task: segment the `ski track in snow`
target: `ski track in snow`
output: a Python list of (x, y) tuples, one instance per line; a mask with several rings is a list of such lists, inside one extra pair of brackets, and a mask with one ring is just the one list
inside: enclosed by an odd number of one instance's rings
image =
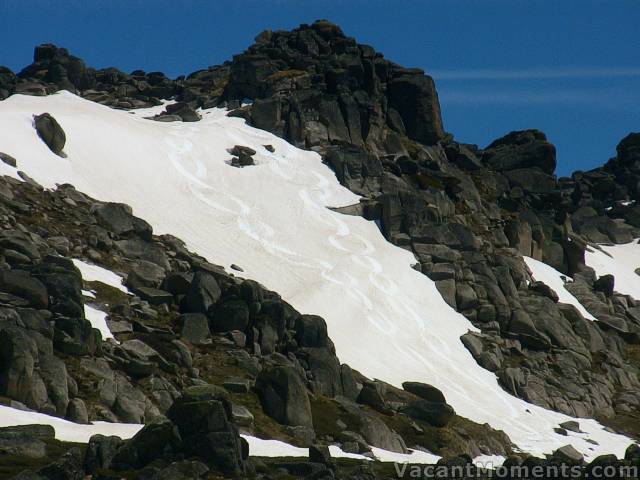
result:
[[(246, 276), (279, 293), (300, 312), (320, 315), (325, 319), (340, 360), (368, 376), (399, 386), (406, 380), (427, 382), (441, 389), (458, 414), (505, 431), (520, 448), (538, 456), (570, 443), (588, 458), (610, 452), (622, 457), (630, 439), (607, 432), (594, 420), (578, 419), (585, 434), (565, 437), (554, 433), (553, 428), (570, 417), (526, 403), (502, 391), (494, 374), (480, 367), (460, 341), (460, 336), (476, 327), (446, 304), (430, 279), (410, 267), (416, 260), (410, 252), (387, 243), (375, 224), (360, 217), (342, 215), (327, 208), (357, 204), (358, 197), (343, 187), (316, 153), (300, 150), (271, 134), (249, 127), (240, 119), (227, 117), (221, 109), (205, 110), (201, 121), (193, 123), (161, 123), (143, 119), (144, 110), (132, 115), (90, 102), (65, 92), (45, 97), (14, 96), (0, 103), (0, 130), (11, 133), (0, 138), (0, 149), (16, 158), (20, 169), (48, 188), (65, 182), (100, 200), (128, 203), (136, 214), (151, 223), (156, 234), (170, 233), (186, 241), (187, 247), (220, 265), (240, 264)], [(66, 160), (52, 154), (38, 137), (31, 123), (32, 114), (50, 112), (64, 128), (67, 137)], [(231, 157), (226, 150), (237, 144), (256, 149), (256, 166), (239, 169), (227, 165)], [(0, 163), (0, 173), (16, 176), (16, 170)], [(270, 153), (262, 145), (273, 144), (276, 152)], [(588, 443), (587, 438), (597, 441), (599, 445)]]

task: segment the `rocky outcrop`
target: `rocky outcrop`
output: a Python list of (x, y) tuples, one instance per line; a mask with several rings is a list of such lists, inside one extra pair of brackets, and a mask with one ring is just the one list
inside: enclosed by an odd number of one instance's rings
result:
[(238, 110), (233, 114), (245, 118), (254, 126), (276, 132), (294, 144), (308, 149), (328, 144), (346, 143), (382, 152), (389, 143), (400, 144), (404, 138), (431, 145), (444, 137), (439, 104), (433, 80), (418, 69), (406, 69), (386, 60), (369, 46), (356, 44), (355, 40), (344, 35), (340, 28), (326, 21), (318, 21), (311, 25), (304, 25), (291, 32), (262, 32), (255, 45), (231, 61), (229, 79), (222, 98), (231, 104), (246, 98), (253, 100), (251, 105)]
[(556, 167), (556, 153), (555, 148), (547, 139), (543, 132), (536, 130), (528, 130), (524, 131), (515, 131), (491, 143), (483, 152), (482, 161), (487, 164), (493, 170), (501, 172), (514, 170), (538, 168), (547, 175), (553, 175)]
[(290, 367), (279, 366), (261, 372), (256, 381), (256, 388), (260, 397), (265, 412), (280, 423), (293, 426), (312, 427), (311, 409), (306, 389), (298, 373)]
[[(585, 249), (597, 243), (624, 243), (640, 236), (638, 132), (625, 137), (604, 167), (557, 179), (555, 149), (539, 130), (513, 131), (484, 148), (457, 142), (443, 131), (435, 85), (422, 71), (400, 67), (365, 45), (360, 45), (329, 22), (321, 21), (287, 32), (262, 32), (254, 45), (228, 63), (173, 80), (158, 72), (94, 70), (66, 51), (50, 45), (37, 47), (33, 64), (17, 75), (0, 68), (0, 99), (14, 93), (45, 95), (64, 88), (114, 108), (148, 107), (170, 98), (178, 101), (154, 120), (198, 121), (197, 107), (225, 106), (252, 125), (280, 135), (296, 145), (318, 151), (342, 184), (363, 197), (361, 203), (342, 211), (376, 220), (387, 240), (414, 253), (417, 269), (432, 279), (445, 300), (481, 330), (460, 339), (481, 366), (495, 373), (504, 389), (525, 400), (575, 416), (592, 416), (635, 436), (640, 415), (637, 348), (640, 331), (639, 300), (615, 292), (615, 279), (599, 278), (584, 263)], [(462, 441), (457, 417), (437, 392), (424, 385), (408, 385), (404, 393), (362, 377), (338, 360), (321, 318), (299, 314), (277, 295), (248, 280), (241, 280), (188, 251), (180, 241), (170, 236), (158, 237), (124, 205), (98, 203), (66, 185), (52, 192), (4, 178), (0, 184), (2, 266), (0, 276), (1, 349), (0, 394), (37, 410), (73, 419), (148, 422), (159, 420), (187, 385), (246, 384), (230, 395), (253, 415), (253, 428), (303, 445), (336, 440), (358, 452), (370, 444), (403, 451), (405, 438), (418, 447), (430, 444), (429, 433), (438, 428), (469, 454), (508, 453), (509, 445), (492, 431), (492, 451), (481, 451), (473, 439)], [(521, 255), (541, 260), (574, 279), (566, 287), (598, 320), (586, 321), (574, 307), (559, 302), (557, 292), (532, 279)], [(100, 285), (87, 285), (68, 261), (70, 256), (84, 258), (120, 271), (134, 295), (128, 298)], [(103, 342), (84, 317), (82, 288), (96, 291), (95, 305), (108, 311), (108, 322), (121, 343)], [(239, 145), (229, 151), (233, 166), (251, 166), (255, 155)], [(161, 421), (148, 431), (174, 448), (174, 429)], [(204, 472), (200, 460), (165, 467), (171, 472)], [(43, 130), (42, 139), (57, 153), (62, 153), (61, 135)], [(252, 424), (251, 417), (220, 401), (226, 417)], [(69, 453), (52, 471), (76, 464), (77, 454)], [(316, 468), (297, 465), (284, 470), (309, 472)], [(566, 449), (555, 453), (565, 462), (573, 454)], [(107, 441), (95, 451), (119, 450)], [(237, 452), (237, 444), (229, 442), (227, 452)], [(210, 461), (216, 454), (199, 452)]]

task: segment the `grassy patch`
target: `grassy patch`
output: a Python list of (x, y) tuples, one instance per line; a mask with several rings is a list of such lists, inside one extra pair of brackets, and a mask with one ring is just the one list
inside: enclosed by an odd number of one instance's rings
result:
[[(225, 381), (232, 377), (251, 379), (251, 375), (238, 365), (229, 348), (214, 344), (198, 347), (199, 355), (193, 365), (200, 370), (200, 378), (207, 382), (221, 387)], [(287, 434), (283, 426), (264, 413), (259, 398), (255, 392), (251, 391), (247, 393), (237, 393), (229, 392), (229, 398), (233, 403), (246, 407), (254, 417), (254, 435), (263, 438), (272, 438), (296, 445), (296, 440)]]
[(347, 425), (346, 430), (357, 432), (361, 429), (361, 424), (358, 417), (349, 413), (338, 403), (326, 397), (320, 396), (310, 399), (313, 419), (314, 429), (318, 437), (325, 437), (329, 436), (337, 438), (342, 430), (338, 426), (338, 420)]
[(114, 305), (126, 302), (128, 298), (128, 295), (117, 288), (98, 281), (93, 281), (89, 282), (84, 282), (88, 290), (95, 291), (96, 301), (108, 305)]
[(8, 455), (4, 455), (0, 456), (0, 479), (8, 479), (26, 470), (35, 471), (54, 461), (59, 458), (72, 448), (77, 447), (84, 450), (87, 445), (81, 444), (63, 442), (53, 439), (42, 440), (46, 447), (46, 456), (38, 459)]

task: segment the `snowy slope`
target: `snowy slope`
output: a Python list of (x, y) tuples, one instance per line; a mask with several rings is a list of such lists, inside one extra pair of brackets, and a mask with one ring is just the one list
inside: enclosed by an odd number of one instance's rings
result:
[(601, 245), (602, 251), (595, 249), (588, 249), (585, 255), (585, 260), (586, 264), (594, 269), (598, 276), (602, 276), (608, 274), (613, 274), (615, 278), (615, 290), (620, 293), (629, 295), (640, 301), (640, 275), (636, 274), (635, 270), (640, 268), (640, 249), (639, 238), (630, 243), (610, 246), (605, 245)]
[[(246, 126), (242, 119), (226, 117), (224, 110), (205, 110), (202, 122), (162, 124), (86, 101), (66, 92), (46, 97), (14, 96), (0, 103), (0, 132), (0, 150), (17, 158), (18, 167), (46, 187), (65, 182), (101, 200), (131, 204), (135, 214), (150, 222), (157, 234), (171, 233), (186, 241), (188, 247), (212, 261), (228, 267), (232, 263), (242, 266), (245, 275), (276, 291), (300, 311), (324, 316), (340, 359), (365, 374), (399, 386), (404, 380), (423, 381), (439, 387), (460, 415), (505, 431), (520, 448), (540, 456), (570, 442), (589, 457), (605, 453), (623, 454), (630, 439), (606, 432), (595, 420), (580, 420), (581, 429), (589, 435), (565, 437), (553, 432), (553, 428), (570, 417), (528, 404), (501, 390), (494, 374), (479, 367), (460, 341), (460, 336), (475, 327), (443, 301), (432, 281), (409, 266), (416, 261), (410, 253), (386, 242), (374, 223), (359, 217), (341, 215), (326, 208), (355, 204), (359, 198), (341, 186), (316, 153), (299, 150), (271, 134)], [(51, 153), (38, 137), (32, 125), (32, 115), (44, 112), (52, 113), (67, 133), (66, 160)], [(257, 149), (256, 166), (238, 169), (226, 165), (231, 156), (225, 150), (237, 144)], [(16, 176), (16, 170), (0, 163), (0, 172)], [(273, 144), (276, 153), (269, 153), (262, 145)], [(586, 436), (598, 442), (597, 446), (585, 441)]]
[[(573, 280), (552, 267), (544, 263), (524, 255), (524, 260), (531, 272), (533, 277), (537, 281), (541, 281), (554, 290), (559, 298), (559, 302), (570, 304), (575, 306), (585, 319), (596, 320), (596, 318), (588, 312), (585, 308), (563, 285), (568, 281)], [(566, 278), (566, 281), (562, 278)]]
[(86, 425), (74, 423), (63, 419), (35, 412), (20, 410), (6, 406), (0, 404), (0, 427), (35, 424), (51, 425), (55, 430), (55, 436), (58, 440), (82, 443), (87, 443), (92, 435), (97, 434), (101, 434), (107, 436), (115, 435), (123, 439), (128, 439), (135, 435), (142, 427), (142, 425), (135, 424), (96, 422)]

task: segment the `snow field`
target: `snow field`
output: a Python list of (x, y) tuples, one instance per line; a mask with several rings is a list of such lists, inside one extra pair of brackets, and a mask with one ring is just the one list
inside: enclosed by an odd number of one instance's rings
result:
[[(415, 261), (411, 253), (387, 243), (374, 223), (359, 217), (342, 215), (327, 209), (357, 203), (359, 198), (342, 186), (316, 153), (297, 149), (274, 135), (249, 127), (241, 119), (226, 117), (226, 111), (215, 109), (204, 111), (200, 123), (159, 123), (90, 102), (65, 92), (45, 97), (14, 96), (0, 103), (0, 130), (11, 133), (0, 138), (0, 150), (17, 158), (19, 168), (49, 189), (64, 181), (100, 200), (131, 204), (135, 214), (150, 222), (157, 234), (170, 233), (183, 239), (189, 248), (223, 267), (235, 263), (245, 269), (243, 274), (278, 292), (300, 312), (318, 314), (326, 320), (340, 360), (368, 376), (399, 386), (405, 380), (422, 381), (437, 386), (460, 415), (505, 431), (520, 449), (540, 456), (568, 443), (590, 458), (609, 452), (621, 456), (631, 440), (607, 431), (594, 420), (579, 419), (584, 435), (565, 437), (554, 433), (553, 428), (571, 417), (535, 406), (507, 394), (498, 384), (495, 375), (479, 367), (459, 339), (474, 326), (444, 302), (431, 280), (410, 267)], [(67, 132), (66, 160), (51, 153), (38, 137), (32, 125), (32, 114), (50, 112)], [(256, 166), (239, 169), (226, 165), (230, 157), (226, 150), (237, 144), (256, 149)], [(16, 176), (16, 170), (0, 164), (0, 173)], [(266, 151), (264, 144), (274, 145), (275, 153)]]

